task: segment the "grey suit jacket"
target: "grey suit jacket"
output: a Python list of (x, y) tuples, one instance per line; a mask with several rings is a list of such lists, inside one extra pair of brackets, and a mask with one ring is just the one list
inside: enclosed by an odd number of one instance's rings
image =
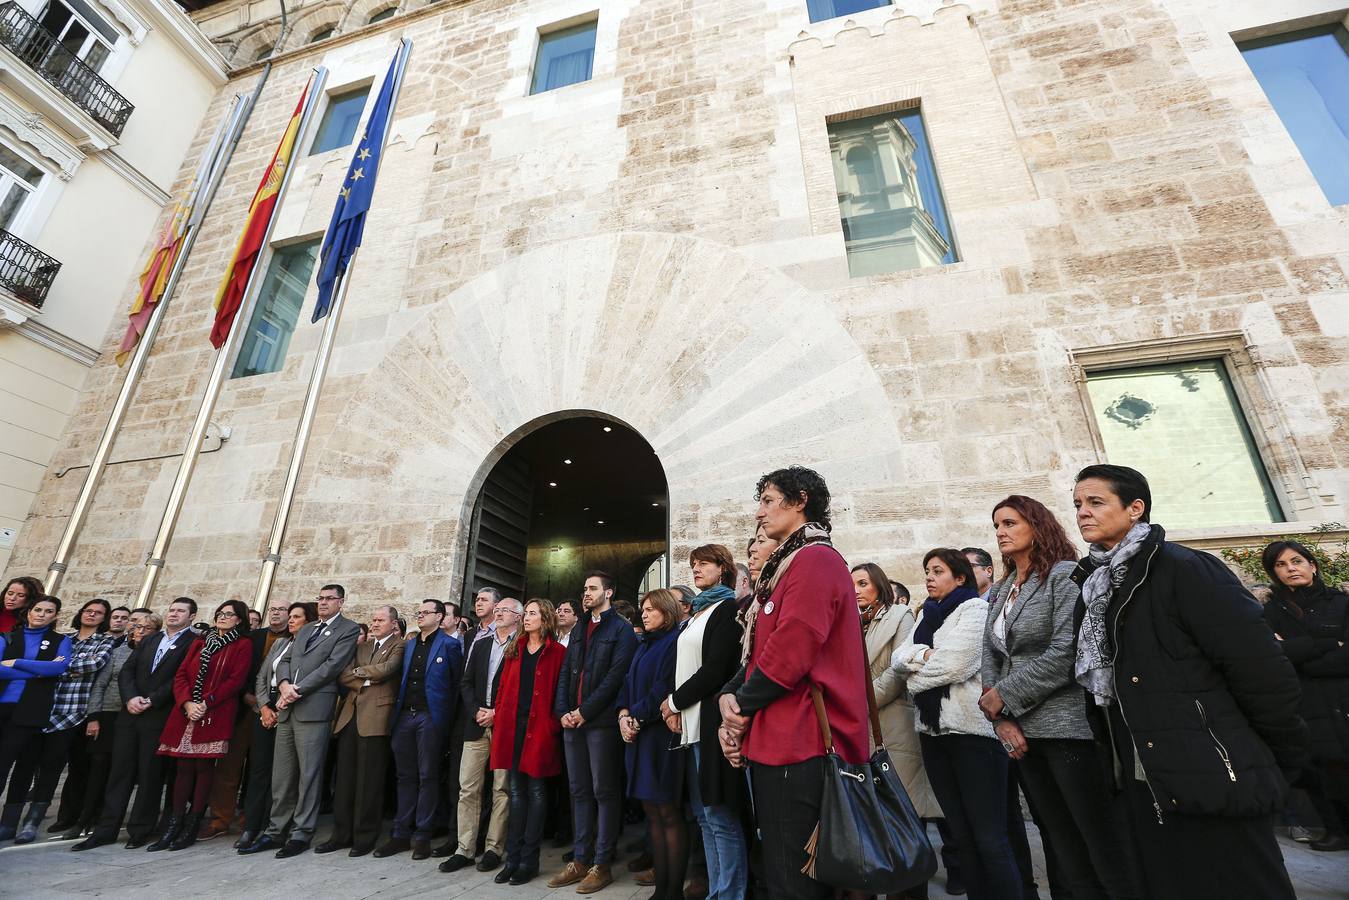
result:
[(1016, 720), (1028, 738), (1055, 739), (1092, 739), (1092, 734), (1086, 717), (1085, 692), (1076, 684), (1074, 676), (1075, 648), (1074, 609), (1081, 590), (1070, 579), (1076, 563), (1062, 560), (1052, 568), (1046, 580), (1033, 573), (1022, 586), (1017, 600), (1008, 614), (1004, 639), (994, 635), (993, 627), (1012, 588), (1016, 576), (1013, 572), (996, 584), (990, 592), (980, 679), (985, 687), (996, 686), (1005, 704), (1004, 715)]
[(274, 705), (278, 697), (274, 689), (271, 685), (273, 670), (278, 658), (285, 654), (291, 643), (291, 638), (287, 635), (275, 640), (270, 651), (264, 659), (258, 671), (255, 681), (253, 692), (259, 705)]
[(327, 626), (321, 621), (307, 624), (297, 634), (289, 652), (283, 657), (277, 668), (278, 682), (290, 681), (300, 693), (302, 699), (278, 713), (279, 721), (286, 721), (292, 714), (297, 722), (316, 722), (331, 723), (334, 709), (338, 696), (337, 678), (353, 657), (359, 634), (359, 625), (339, 614)]

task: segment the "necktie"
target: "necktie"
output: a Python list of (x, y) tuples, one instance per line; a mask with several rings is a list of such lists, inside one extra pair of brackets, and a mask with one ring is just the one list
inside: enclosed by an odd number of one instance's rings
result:
[(162, 639), (154, 656), (152, 664), (152, 672), (156, 670), (166, 652), (172, 648), (172, 643), (166, 644)]
[(326, 626), (324, 622), (316, 622), (315, 629), (308, 638), (305, 649), (306, 654), (313, 649), (324, 630)]

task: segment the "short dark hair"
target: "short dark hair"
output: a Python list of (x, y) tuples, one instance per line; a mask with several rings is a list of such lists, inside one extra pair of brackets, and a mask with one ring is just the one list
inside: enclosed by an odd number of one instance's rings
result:
[(973, 569), (963, 551), (952, 548), (934, 548), (926, 553), (923, 559), (924, 570), (931, 559), (938, 558), (951, 570), (953, 576), (958, 580), (962, 578), (961, 586), (972, 589), (976, 589), (976, 580)]
[(557, 604), (555, 608), (559, 609), (564, 606), (568, 606), (572, 608), (573, 613), (578, 619), (581, 617), (582, 611), (580, 602), (572, 598), (561, 599)]
[(612, 604), (613, 609), (619, 616), (627, 621), (631, 624), (640, 625), (640, 620), (637, 615), (637, 610), (631, 602), (623, 599), (615, 599)]
[(1126, 507), (1136, 500), (1142, 500), (1144, 508), (1140, 521), (1149, 522), (1152, 504), (1150, 487), (1146, 477), (1138, 471), (1129, 467), (1109, 464), (1097, 464), (1088, 466), (1079, 471), (1075, 479), (1075, 484), (1088, 479), (1099, 479), (1108, 483), (1112, 491), (1121, 501), (1121, 505)]
[(288, 615), (296, 609), (300, 609), (304, 615), (307, 622), (313, 622), (318, 620), (318, 614), (317, 603), (313, 601), (298, 601), (290, 604), (287, 610)]
[(236, 615), (238, 622), (239, 635), (249, 634), (252, 629), (248, 614), (251, 610), (242, 600), (233, 599), (222, 602), (215, 611), (212, 618), (213, 623), (215, 617), (222, 610), (228, 608)]
[[(444, 602), (447, 615), (452, 615), (456, 618), (460, 617), (462, 608), (458, 601), (448, 600)], [(452, 609), (452, 613), (448, 612)]]
[(444, 602), (438, 599), (428, 598), (421, 601), (420, 606), (429, 603), (434, 605), (436, 613), (443, 617), (446, 613), (446, 606)]
[(613, 577), (606, 572), (601, 570), (592, 570), (585, 573), (583, 578), (583, 582), (593, 577), (599, 579), (603, 590), (614, 590), (615, 584)]
[(909, 589), (903, 584), (897, 581), (891, 580), (890, 584), (895, 594), (896, 598), (906, 603), (911, 599), (911, 595)]
[(132, 610), (131, 609), (132, 614), (141, 613), (145, 613), (149, 614), (156, 615), (153, 610), (149, 607), (138, 607)]
[(772, 485), (782, 492), (787, 505), (797, 505), (801, 494), (805, 494), (804, 514), (807, 521), (817, 523), (827, 531), (832, 530), (829, 490), (823, 478), (814, 470), (797, 465), (775, 470), (762, 476), (756, 484), (755, 500), (759, 500), (767, 486)]
[(111, 612), (123, 611), (128, 613), (128, 616), (132, 612), (126, 605), (120, 605), (112, 608)]
[(71, 627), (78, 630), (81, 625), (80, 620), (85, 610), (93, 605), (102, 605), (104, 612), (104, 617), (100, 625), (96, 627), (96, 633), (100, 634), (105, 633), (109, 630), (110, 626), (109, 620), (111, 615), (111, 605), (105, 600), (101, 598), (94, 598), (83, 604), (72, 620)]
[(696, 561), (711, 562), (719, 567), (721, 574), (719, 580), (721, 585), (732, 588), (735, 586), (737, 576), (736, 565), (730, 550), (723, 545), (715, 544), (707, 544), (694, 548), (689, 555), (690, 563)]
[(993, 560), (991, 554), (981, 548), (973, 547), (963, 547), (960, 552), (968, 557), (972, 555), (975, 559), (975, 564), (981, 567), (988, 568), (993, 568)]
[(62, 601), (58, 596), (52, 595), (46, 595), (40, 594), (32, 600), (27, 609), (30, 610), (40, 602), (49, 602), (54, 605), (58, 614), (62, 607)]
[(191, 615), (195, 616), (198, 610), (197, 604), (195, 600), (189, 597), (184, 596), (180, 596), (171, 601), (169, 606), (176, 604), (184, 604), (188, 605)]
[(319, 591), (326, 591), (330, 590), (335, 592), (338, 598), (344, 600), (345, 598), (345, 589), (341, 584), (337, 584), (326, 584), (321, 587)]
[(369, 628), (368, 624), (364, 623), (358, 623), (358, 627), (362, 637), (368, 637), (369, 633)]

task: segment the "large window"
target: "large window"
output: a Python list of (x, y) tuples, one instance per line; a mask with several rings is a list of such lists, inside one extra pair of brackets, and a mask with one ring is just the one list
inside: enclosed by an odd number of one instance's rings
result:
[(390, 6), (371, 15), (368, 19), (368, 24), (374, 24), (391, 18), (397, 13), (397, 6)]
[(591, 79), (596, 36), (597, 22), (592, 21), (581, 25), (541, 34), (530, 93), (536, 94)]
[(809, 16), (811, 22), (817, 22), (833, 18), (840, 17), (879, 7), (891, 5), (891, 0), (807, 0), (807, 8)]
[(957, 258), (952, 234), (920, 111), (911, 109), (834, 123), (829, 126), (830, 145), (850, 273), (853, 277), (954, 262)]
[(311, 155), (324, 152), (349, 145), (353, 140), (368, 97), (369, 87), (363, 87), (358, 89), (330, 95), (316, 135), (310, 150)]
[(1150, 481), (1157, 521), (1171, 527), (1212, 527), (1281, 521), (1285, 520), (1222, 359), (1207, 359), (1087, 373), (1086, 386), (1108, 461), (1141, 470)]
[(1349, 203), (1349, 33), (1342, 24), (1309, 29), (1241, 43), (1240, 50), (1330, 202), (1335, 205)]
[(291, 336), (296, 326), (310, 280), (320, 242), (318, 238), (276, 249), (271, 258), (259, 297), (232, 372), (232, 378), (275, 372), (281, 369)]
[[(111, 53), (111, 49), (118, 39), (118, 32), (82, 0), (51, 0), (39, 18), (44, 27), (55, 36), (64, 47), (97, 72)], [(61, 65), (53, 59), (49, 65)]]
[(21, 226), (24, 214), (31, 199), (36, 196), (45, 174), (43, 170), (30, 162), (7, 146), (0, 144), (0, 228), (12, 233)]

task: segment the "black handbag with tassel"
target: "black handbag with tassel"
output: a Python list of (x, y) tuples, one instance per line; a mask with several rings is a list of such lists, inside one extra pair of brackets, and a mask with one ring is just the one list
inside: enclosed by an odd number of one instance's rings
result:
[(937, 869), (937, 859), (920, 820), (885, 748), (871, 678), (865, 672), (869, 710), (875, 749), (868, 763), (861, 765), (847, 764), (836, 754), (820, 688), (813, 684), (810, 691), (827, 753), (819, 824), (807, 847), (808, 861), (802, 872), (828, 886), (878, 895), (901, 893), (930, 879)]

